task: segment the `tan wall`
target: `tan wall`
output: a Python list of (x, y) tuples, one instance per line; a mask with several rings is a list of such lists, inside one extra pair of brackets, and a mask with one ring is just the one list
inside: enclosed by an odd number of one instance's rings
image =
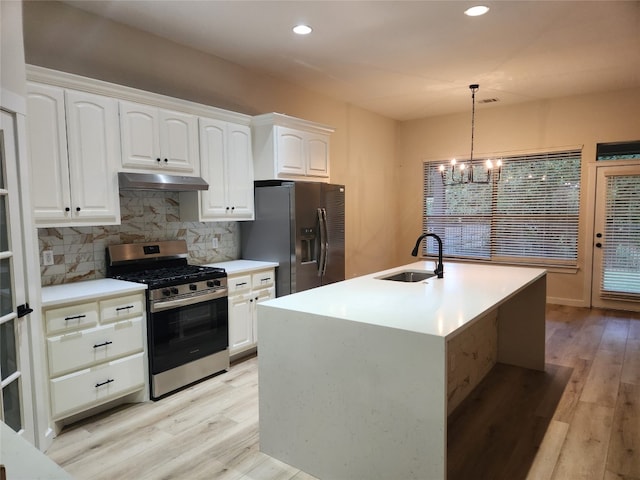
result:
[(58, 2), (41, 2), (29, 1), (23, 3), (26, 62), (33, 64), (194, 101), (248, 114), (257, 114), (274, 111), (334, 126), (336, 131), (331, 140), (331, 182), (345, 184), (347, 189), (347, 259), (347, 278), (394, 266), (395, 215), (395, 134), (396, 122), (266, 75), (257, 75), (237, 65), (123, 25), (109, 21)]
[[(640, 92), (634, 89), (596, 95), (578, 96), (505, 107), (477, 105), (474, 154), (547, 150), (556, 147), (583, 146), (578, 273), (551, 273), (548, 277), (548, 296), (557, 302), (588, 306), (590, 292), (588, 287), (591, 269), (591, 234), (593, 215), (587, 206), (595, 193), (588, 188), (587, 167), (595, 162), (596, 143), (635, 140), (640, 139), (640, 116), (636, 114), (640, 109)], [(421, 230), (422, 200), (422, 163), (426, 160), (447, 160), (456, 156), (468, 156), (470, 145), (470, 111), (466, 113), (404, 122), (398, 126), (398, 158), (402, 159), (399, 172), (399, 201), (403, 208), (398, 237), (397, 264), (410, 259), (409, 252), (415, 239)]]

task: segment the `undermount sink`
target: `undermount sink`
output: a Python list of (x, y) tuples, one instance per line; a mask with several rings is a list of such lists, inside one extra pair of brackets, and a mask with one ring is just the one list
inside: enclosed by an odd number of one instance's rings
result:
[(377, 278), (383, 280), (387, 280), (403, 282), (418, 282), (435, 276), (435, 273), (427, 271), (415, 270), (404, 270), (406, 271), (397, 272), (393, 274), (386, 276)]

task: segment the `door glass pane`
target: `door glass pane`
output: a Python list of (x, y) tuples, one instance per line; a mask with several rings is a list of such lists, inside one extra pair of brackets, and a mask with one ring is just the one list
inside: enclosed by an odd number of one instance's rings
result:
[(606, 209), (605, 230), (603, 252), (602, 292), (640, 295), (640, 207), (640, 175), (618, 175), (607, 177)]
[(13, 310), (12, 290), (10, 265), (10, 258), (0, 260), (0, 316), (4, 316), (12, 312)]
[[(4, 137), (4, 131), (0, 129), (0, 158), (2, 165), (2, 167), (4, 167), (4, 154), (5, 150)], [(4, 189), (4, 169), (5, 168), (0, 168), (0, 189)]]
[(6, 210), (6, 196), (1, 194), (0, 199), (0, 251), (5, 251), (9, 250), (8, 241), (8, 230)]
[(3, 381), (17, 370), (17, 356), (15, 340), (14, 318), (0, 325), (0, 376)]
[(20, 410), (20, 397), (19, 378), (3, 388), (2, 394), (4, 422), (14, 430), (18, 431), (22, 429), (22, 424)]

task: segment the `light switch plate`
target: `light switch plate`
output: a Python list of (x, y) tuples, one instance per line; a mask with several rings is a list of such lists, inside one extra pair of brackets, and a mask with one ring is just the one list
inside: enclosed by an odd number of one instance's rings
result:
[(218, 248), (218, 239), (219, 238), (216, 237), (212, 238), (212, 248)]

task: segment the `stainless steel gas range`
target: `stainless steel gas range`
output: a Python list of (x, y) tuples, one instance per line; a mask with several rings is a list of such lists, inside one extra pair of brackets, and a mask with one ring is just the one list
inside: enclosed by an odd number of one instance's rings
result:
[(147, 328), (151, 399), (157, 399), (183, 387), (229, 368), (227, 281), (225, 269), (192, 265), (188, 264), (188, 249), (185, 240), (113, 245), (106, 248), (107, 277), (147, 284)]

